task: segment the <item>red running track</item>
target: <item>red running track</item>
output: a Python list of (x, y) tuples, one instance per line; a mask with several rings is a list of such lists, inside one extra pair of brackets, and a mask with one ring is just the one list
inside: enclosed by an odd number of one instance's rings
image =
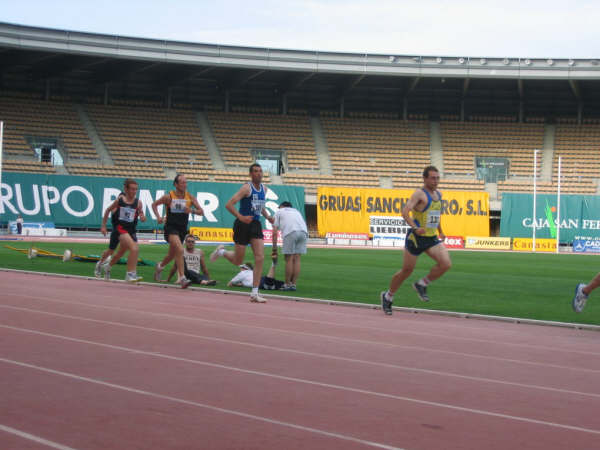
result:
[(405, 313), (384, 316), (381, 311), (270, 299), (266, 305), (248, 303), (247, 296), (130, 285), (92, 280), (0, 272), (0, 449), (343, 449), (366, 448), (441, 449), (533, 449), (600, 448), (600, 334), (592, 331)]

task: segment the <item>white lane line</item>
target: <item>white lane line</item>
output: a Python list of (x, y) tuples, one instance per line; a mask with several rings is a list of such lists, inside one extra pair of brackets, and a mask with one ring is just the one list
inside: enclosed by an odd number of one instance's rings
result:
[[(600, 430), (591, 429), (530, 418), (459, 406), (446, 403), (436, 402), (409, 397), (383, 393), (335, 384), (319, 382), (300, 378), (279, 375), (256, 370), (244, 369), (203, 361), (168, 355), (157, 352), (150, 352), (136, 349), (69, 337), (4, 325), (0, 325), (1, 328), (11, 329), (15, 331), (34, 334), (63, 340), (102, 347), (142, 355), (226, 370), (239, 373), (264, 377), (332, 389), (382, 398), (404, 401), (424, 405), (437, 407), (475, 414), (536, 424), (557, 428), (596, 434), (600, 435)], [(0, 361), (15, 362), (13, 361), (0, 358)]]
[[(564, 352), (570, 354), (576, 354), (596, 356), (600, 356), (600, 352), (595, 352), (559, 347), (553, 347), (522, 343), (514, 343), (502, 341), (486, 339), (465, 337), (461, 337), (449, 334), (443, 334), (429, 333), (411, 330), (409, 331), (394, 329), (382, 329), (381, 327), (358, 325), (345, 325), (338, 322), (334, 322), (292, 317), (288, 315), (280, 315), (261, 312), (243, 311), (230, 311), (230, 313), (241, 315), (252, 315), (258, 317), (271, 318), (322, 325), (344, 329), (350, 327), (353, 329), (360, 329), (368, 331), (383, 331), (390, 334), (399, 335), (410, 335), (449, 339), (456, 341), (484, 343), (494, 345), (498, 345), (510, 347), (535, 349), (536, 350), (549, 351), (555, 354), (557, 352)], [(189, 304), (180, 304), (179, 308), (189, 308), (195, 310), (204, 310), (220, 312), (223, 309), (215, 308), (200, 304), (195, 305)], [(168, 302), (153, 300), (144, 300), (144, 303), (148, 303), (171, 306), (173, 304)], [(99, 295), (95, 298), (103, 298), (109, 300), (114, 300), (114, 297), (102, 295)], [(14, 295), (24, 295), (14, 291)], [(510, 337), (514, 337), (514, 333), (510, 333)], [(478, 330), (484, 330), (482, 327)]]
[(229, 409), (217, 407), (212, 405), (197, 402), (152, 392), (95, 379), (22, 362), (3, 358), (0, 358), (0, 362), (36, 370), (73, 379), (103, 386), (128, 392), (197, 407), (245, 418), (259, 421), (325, 436), (361, 444), (373, 447), (394, 450), (402, 450), (401, 448), (357, 438), (350, 436), (286, 422)]
[(233, 327), (237, 329), (244, 328), (263, 331), (280, 333), (345, 342), (349, 342), (358, 344), (384, 346), (392, 349), (413, 350), (457, 356), (534, 366), (539, 367), (547, 367), (570, 371), (579, 371), (589, 373), (600, 373), (600, 370), (596, 369), (580, 368), (572, 366), (563, 366), (554, 364), (525, 360), (512, 359), (478, 354), (444, 350), (420, 346), (395, 344), (381, 341), (372, 341), (361, 339), (347, 338), (321, 334), (309, 333), (278, 328), (257, 326), (233, 322), (219, 321), (165, 313), (155, 313), (147, 311), (143, 311), (133, 308), (127, 308), (112, 306), (97, 305), (63, 300), (58, 300), (53, 298), (20, 294), (16, 294), (22, 297), (37, 299), (55, 303), (59, 303), (99, 309), (112, 310), (156, 317), (206, 323), (212, 325), (222, 325)]
[[(55, 313), (27, 308), (0, 305), (0, 308), (10, 309), (44, 315), (114, 326), (122, 327), (151, 332), (192, 338), (262, 349), (279, 352), (346, 362), (407, 371), (468, 380), (479, 382), (492, 383), (529, 389), (541, 390), (563, 394), (600, 398), (600, 394), (577, 391), (538, 385), (528, 384), (488, 378), (464, 375), (450, 372), (440, 371), (365, 360), (339, 356), (265, 345), (248, 342), (195, 334), (129, 324), (121, 322), (109, 321), (65, 314)], [(0, 328), (6, 326), (0, 324)]]
[(38, 436), (37, 436), (0, 424), (0, 430), (10, 434), (16, 435), (25, 439), (27, 439), (47, 446), (53, 448), (60, 450), (76, 450), (71, 447), (66, 446), (52, 441), (47, 440)]

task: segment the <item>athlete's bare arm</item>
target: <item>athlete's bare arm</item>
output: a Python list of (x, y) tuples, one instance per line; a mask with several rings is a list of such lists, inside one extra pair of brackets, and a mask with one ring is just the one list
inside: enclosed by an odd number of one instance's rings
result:
[(113, 202), (113, 203), (106, 208), (103, 215), (103, 221), (102, 219), (101, 229), (100, 229), (103, 235), (106, 236), (107, 234), (107, 230), (106, 225), (108, 218), (109, 214), (114, 212), (118, 208), (118, 204), (120, 196), (118, 196)]
[(412, 195), (409, 200), (402, 209), (402, 215), (405, 220), (415, 231), (416, 235), (421, 235), (426, 232), (425, 228), (421, 227), (417, 227), (417, 225), (413, 218), (411, 217), (410, 212), (417, 209), (420, 206), (427, 201), (425, 193), (421, 190), (416, 190)]
[(146, 215), (145, 217), (143, 205), (139, 200), (138, 202), (138, 215), (141, 221), (144, 222), (147, 220)]
[(171, 199), (170, 195), (166, 194), (152, 203), (151, 207), (153, 211), (158, 223), (160, 224), (164, 223), (165, 218), (161, 216), (158, 211), (158, 206), (162, 204), (168, 206), (170, 203)]
[(234, 194), (226, 204), (226, 209), (234, 216), (243, 223), (249, 224), (253, 221), (253, 216), (242, 216), (237, 209), (236, 211), (235, 205), (243, 198), (247, 198), (250, 194), (250, 188), (249, 184), (243, 184), (236, 194)]
[(196, 198), (192, 197), (191, 200), (191, 202), (195, 210), (190, 209), (189, 213), (190, 213), (197, 215), (204, 215), (203, 209), (202, 208), (199, 204)]
[[(266, 208), (263, 207), (261, 211), (261, 213), (265, 218), (267, 220), (272, 224), (273, 224), (274, 220), (273, 216), (270, 215), (266, 209)], [(265, 185), (264, 187), (265, 193), (265, 198), (268, 191), (268, 189)]]

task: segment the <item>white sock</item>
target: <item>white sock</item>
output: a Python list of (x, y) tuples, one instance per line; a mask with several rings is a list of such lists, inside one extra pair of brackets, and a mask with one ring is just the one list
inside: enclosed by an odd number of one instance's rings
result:
[(387, 292), (386, 290), (385, 296), (387, 300), (391, 302), (392, 300), (393, 302), (393, 294), (391, 294), (389, 290)]
[(430, 280), (426, 277), (424, 277), (418, 281), (418, 285), (419, 284), (425, 287), (429, 285), (427, 284), (430, 284)]
[(258, 287), (253, 287), (252, 290), (251, 295), (254, 296), (258, 295)]
[(223, 247), (221, 250), (220, 248), (217, 252), (217, 255), (221, 257), (222, 256), (223, 256), (226, 250)]

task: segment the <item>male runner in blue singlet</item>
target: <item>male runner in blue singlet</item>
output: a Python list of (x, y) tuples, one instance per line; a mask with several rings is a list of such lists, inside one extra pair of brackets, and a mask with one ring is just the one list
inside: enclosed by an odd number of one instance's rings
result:
[[(260, 220), (261, 214), (272, 223), (273, 219), (265, 208), (266, 194), (268, 190), (262, 183), (263, 171), (259, 164), (255, 163), (250, 166), (249, 171), (251, 181), (242, 185), (238, 192), (232, 196), (225, 206), (227, 210), (236, 217), (233, 228), (234, 251), (225, 251), (224, 246), (220, 244), (210, 257), (213, 262), (218, 258), (222, 256), (238, 267), (243, 262), (247, 245), (250, 244), (254, 255), (253, 284), (250, 301), (254, 302), (263, 303), (267, 300), (260, 296), (258, 291), (262, 273), (264, 257), (264, 246), (262, 228)], [(240, 202), (239, 210), (235, 210), (235, 204)]]

